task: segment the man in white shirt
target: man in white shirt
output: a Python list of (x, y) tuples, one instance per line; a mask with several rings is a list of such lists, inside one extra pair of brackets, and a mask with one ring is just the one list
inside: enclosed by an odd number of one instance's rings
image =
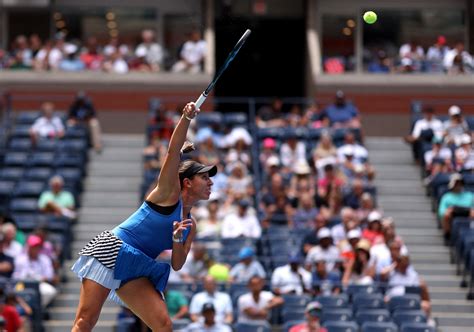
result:
[(206, 303), (202, 306), (201, 313), (203, 317), (203, 321), (200, 321), (189, 324), (184, 330), (186, 332), (230, 332), (233, 330), (227, 325), (222, 323), (216, 322), (215, 317), (215, 313), (216, 311), (214, 305), (211, 303)]
[(436, 118), (434, 107), (428, 106), (423, 109), (423, 117), (415, 122), (411, 136), (409, 137), (409, 141), (412, 142), (419, 139), (422, 132), (427, 130), (431, 130), (435, 136), (441, 136), (443, 132), (443, 124), (440, 120)]
[(239, 313), (238, 322), (247, 323), (249, 322), (265, 324), (269, 325), (268, 321), (270, 318), (270, 313), (273, 308), (282, 305), (284, 302), (283, 298), (279, 296), (275, 296), (271, 291), (263, 291), (264, 281), (261, 277), (255, 276), (249, 280), (248, 285), (250, 292), (242, 295), (238, 299), (238, 307)]
[(353, 133), (349, 131), (345, 134), (344, 141), (344, 145), (343, 145), (337, 149), (337, 153), (338, 159), (341, 162), (345, 160), (348, 154), (354, 156), (354, 162), (361, 163), (365, 163), (368, 158), (368, 150), (363, 146), (357, 142)]
[(464, 43), (458, 42), (453, 49), (449, 50), (445, 55), (443, 62), (445, 69), (450, 73), (458, 73), (455, 68), (456, 66), (455, 60), (457, 57), (460, 58), (461, 63), (464, 69), (471, 70), (474, 65), (472, 56), (468, 53), (465, 49)]
[(248, 210), (250, 203), (248, 200), (243, 199), (239, 201), (238, 206), (237, 212), (232, 213), (226, 216), (223, 221), (221, 230), (221, 234), (222, 238), (235, 238), (240, 237), (259, 238), (261, 235), (261, 227), (258, 218), (254, 214), (250, 214)]
[(201, 72), (203, 62), (207, 52), (207, 46), (206, 42), (202, 39), (200, 31), (195, 30), (191, 32), (189, 40), (184, 43), (180, 53), (180, 60), (175, 63), (172, 68), (172, 71), (177, 72), (188, 72), (193, 74)]
[(347, 232), (357, 227), (358, 223), (353, 209), (349, 207), (345, 207), (341, 209), (341, 215), (342, 223), (338, 224), (331, 228), (331, 234), (333, 242), (336, 246), (342, 241), (347, 239)]
[(211, 276), (207, 275), (204, 279), (203, 283), (204, 291), (197, 293), (192, 297), (189, 310), (191, 319), (193, 322), (202, 321), (201, 311), (204, 304), (208, 303), (212, 303), (216, 311), (215, 321), (219, 323), (224, 323), (231, 324), (233, 320), (233, 310), (231, 298), (228, 294), (217, 291), (217, 287), (215, 279)]
[(308, 253), (306, 260), (306, 266), (314, 266), (315, 263), (320, 260), (324, 260), (326, 263), (326, 267), (328, 272), (333, 270), (337, 262), (341, 261), (340, 251), (333, 243), (330, 229), (324, 227), (319, 230), (317, 235), (319, 240), (319, 244), (311, 249)]
[(292, 293), (300, 295), (311, 289), (312, 274), (301, 266), (302, 260), (300, 256), (296, 254), (290, 255), (288, 264), (275, 269), (272, 275), (271, 282), (271, 287), (273, 292), (278, 295)]
[(266, 278), (266, 273), (263, 267), (259, 262), (254, 259), (255, 254), (253, 249), (250, 247), (244, 247), (239, 251), (239, 256), (240, 262), (231, 268), (229, 274), (232, 282), (241, 283), (245, 283), (249, 281), (252, 276), (258, 276), (262, 278)]
[(35, 121), (30, 129), (30, 136), (34, 145), (39, 139), (50, 138), (60, 138), (64, 136), (64, 126), (61, 119), (57, 116), (54, 115), (54, 104), (50, 102), (46, 102), (41, 105), (42, 116), (35, 120)]
[(137, 46), (135, 53), (137, 57), (144, 57), (145, 61), (150, 67), (151, 71), (156, 72), (161, 70), (161, 66), (164, 58), (164, 51), (161, 45), (154, 41), (155, 35), (153, 31), (148, 29), (142, 31), (142, 43)]

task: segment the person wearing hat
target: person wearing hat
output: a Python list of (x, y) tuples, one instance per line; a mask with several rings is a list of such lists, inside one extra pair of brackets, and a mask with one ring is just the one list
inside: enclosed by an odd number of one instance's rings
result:
[(42, 307), (46, 307), (54, 299), (58, 292), (55, 286), (58, 282), (58, 277), (55, 273), (51, 259), (45, 255), (41, 253), (43, 246), (43, 240), (38, 236), (33, 234), (28, 236), (26, 245), (27, 245), (26, 251), (16, 257), (15, 256), (13, 278), (19, 280), (37, 280), (40, 282), (39, 289), (41, 296)]
[(324, 259), (326, 263), (327, 270), (331, 271), (336, 268), (336, 263), (341, 261), (341, 257), (339, 249), (333, 244), (331, 230), (325, 227), (319, 230), (317, 234), (318, 239), (319, 243), (309, 251), (306, 257), (306, 265), (313, 267), (317, 260)]
[(461, 108), (457, 105), (451, 105), (448, 110), (449, 118), (443, 124), (444, 129), (443, 134), (444, 140), (450, 145), (460, 146), (463, 134), (470, 134), (470, 130), (467, 122), (463, 117)]
[(201, 313), (203, 320), (197, 321), (190, 324), (183, 330), (186, 332), (233, 332), (229, 325), (216, 321), (216, 312), (215, 305), (211, 302), (207, 302), (202, 305), (200, 314)]
[(448, 186), (449, 191), (443, 194), (440, 200), (438, 211), (438, 216), (442, 222), (443, 233), (446, 240), (450, 239), (451, 225), (453, 217), (459, 216), (474, 217), (474, 193), (465, 189), (462, 175), (458, 173), (451, 174)]
[(237, 211), (228, 214), (224, 219), (222, 223), (221, 232), (221, 238), (236, 238), (240, 237), (255, 238), (259, 238), (262, 232), (259, 220), (255, 214), (250, 212), (250, 202), (246, 199), (240, 199), (237, 203)]
[(265, 284), (265, 280), (258, 276), (254, 276), (248, 280), (247, 286), (250, 292), (241, 295), (238, 299), (237, 304), (239, 314), (238, 317), (238, 322), (245, 323), (258, 323), (270, 327), (269, 320), (272, 309), (283, 305), (284, 301), (282, 297), (274, 295), (272, 292), (263, 290)]
[[(431, 179), (437, 174), (441, 172), (452, 172), (452, 152), (450, 148), (444, 145), (444, 139), (439, 136), (434, 136), (432, 140), (432, 145), (431, 150), (426, 151), (423, 156), (425, 165), (425, 169), (429, 177), (427, 178)], [(425, 180), (426, 183), (429, 180)]]
[(323, 307), (321, 303), (317, 301), (312, 301), (307, 304), (305, 308), (305, 315), (306, 321), (302, 323), (296, 325), (290, 328), (288, 332), (327, 332), (327, 329), (321, 326), (321, 321), (322, 311)]
[[(209, 199), (213, 183), (211, 179), (217, 172), (216, 166), (202, 164), (192, 160), (181, 161), (181, 150), (185, 142), (189, 126), (200, 110), (191, 101), (183, 109), (182, 115), (174, 129), (156, 186), (137, 210), (126, 220), (110, 231), (101, 232), (79, 252), (79, 256), (72, 269), (82, 281), (79, 304), (73, 326), (72, 332), (92, 331), (99, 317), (101, 309), (108, 296), (119, 304), (127, 306), (153, 330), (172, 331), (172, 326), (162, 294), (166, 287), (171, 267), (176, 271), (183, 267), (196, 233), (196, 225), (190, 214), (191, 208), (199, 201)], [(171, 264), (155, 261), (156, 257), (165, 250), (171, 250)]]
[(329, 119), (331, 127), (336, 128), (346, 127), (353, 128), (360, 128), (360, 118), (358, 109), (350, 102), (346, 101), (345, 93), (341, 90), (337, 90), (335, 96), (334, 103), (328, 105), (322, 112)]
[(345, 262), (355, 258), (355, 256), (356, 248), (357, 244), (362, 237), (362, 233), (359, 227), (348, 231), (346, 237), (347, 235), (347, 238), (339, 242), (339, 243), (338, 247), (341, 253), (341, 257), (343, 260)]
[(278, 159), (278, 155), (276, 150), (277, 144), (275, 139), (270, 137), (268, 137), (263, 140), (262, 145), (262, 149), (259, 156), (260, 163), (263, 165), (266, 165), (268, 160), (272, 157), (277, 157)]
[(288, 258), (288, 262), (287, 264), (274, 269), (271, 279), (271, 288), (274, 293), (278, 295), (287, 294), (296, 294), (300, 295), (306, 292), (310, 292), (311, 286), (311, 273), (302, 266), (303, 260), (299, 254), (295, 253), (291, 253)]
[(341, 290), (340, 284), (341, 280), (341, 274), (339, 270), (335, 269), (329, 270), (327, 267), (327, 263), (325, 258), (321, 256), (322, 257), (315, 257), (313, 270), (312, 275), (312, 292), (313, 296), (323, 295), (327, 296), (335, 293), (339, 293)]
[(362, 238), (366, 239), (370, 241), (371, 245), (384, 242), (381, 223), (383, 218), (382, 214), (375, 210), (368, 215), (367, 222), (367, 228), (364, 229), (362, 233)]
[(344, 274), (342, 280), (342, 284), (346, 286), (350, 284), (371, 284), (374, 282), (375, 274), (375, 264), (370, 261), (371, 254), (370, 256), (371, 245), (369, 241), (365, 239), (360, 239), (356, 247), (355, 259), (348, 261), (346, 265), (344, 270)]
[(255, 253), (252, 247), (243, 247), (239, 252), (238, 257), (240, 261), (230, 269), (230, 282), (245, 283), (249, 281), (252, 276), (258, 276), (262, 278), (266, 278), (266, 273), (261, 263), (254, 259)]
[(474, 169), (474, 150), (472, 144), (472, 139), (470, 134), (463, 134), (461, 140), (461, 146), (456, 149), (454, 153), (455, 159), (455, 167), (456, 171), (461, 172), (466, 171), (470, 171)]
[(439, 35), (436, 40), (436, 41), (433, 45), (429, 47), (427, 53), (426, 58), (429, 62), (431, 68), (430, 69), (431, 72), (443, 72), (443, 61), (446, 54), (449, 50), (449, 48), (446, 44), (446, 37), (442, 35)]

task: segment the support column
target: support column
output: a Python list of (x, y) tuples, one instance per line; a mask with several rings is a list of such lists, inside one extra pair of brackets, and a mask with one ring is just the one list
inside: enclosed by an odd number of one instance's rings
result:
[(214, 23), (215, 9), (215, 5), (214, 0), (206, 0), (203, 7), (204, 15), (204, 24), (205, 28), (204, 33), (204, 39), (207, 43), (207, 55), (205, 59), (204, 72), (213, 76), (215, 67), (215, 30)]

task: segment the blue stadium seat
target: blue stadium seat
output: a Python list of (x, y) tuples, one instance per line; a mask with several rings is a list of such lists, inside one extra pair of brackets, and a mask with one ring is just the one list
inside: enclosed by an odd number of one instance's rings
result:
[(53, 165), (57, 168), (73, 167), (81, 169), (82, 172), (84, 172), (85, 162), (85, 157), (79, 154), (59, 153), (59, 155), (56, 155)]
[(45, 187), (44, 182), (32, 181), (25, 180), (17, 183), (15, 190), (13, 192), (13, 196), (15, 197), (34, 198), (38, 198), (39, 196), (43, 191)]
[(233, 127), (239, 125), (243, 126), (247, 126), (248, 124), (248, 118), (246, 113), (240, 112), (230, 112), (228, 113), (223, 113), (223, 120), (226, 125), (229, 125)]
[(88, 139), (88, 131), (86, 127), (77, 125), (79, 126), (69, 127), (67, 127), (65, 133), (64, 139), (71, 139), (75, 138)]
[(363, 324), (362, 323), (361, 332), (398, 332), (398, 326), (392, 322), (374, 322), (368, 321)]
[(346, 291), (350, 298), (352, 298), (357, 294), (371, 294), (380, 293), (380, 290), (378, 286), (374, 285), (361, 285), (349, 284)]
[(13, 214), (12, 216), (16, 223), (18, 228), (26, 232), (33, 231), (38, 225), (38, 219), (37, 214), (26, 214), (22, 213), (20, 214)]
[(7, 152), (4, 157), (4, 165), (7, 166), (24, 166), (27, 164), (28, 158), (28, 153), (24, 152)]
[(15, 124), (18, 125), (27, 125), (31, 126), (34, 122), (35, 120), (41, 116), (41, 112), (39, 111), (22, 111), (17, 114), (15, 118)]
[(30, 138), (13, 138), (8, 145), (8, 150), (9, 150), (13, 152), (19, 152), (23, 151), (26, 152), (30, 151), (32, 147), (32, 143)]
[(173, 321), (172, 319), (173, 331), (176, 331), (184, 329), (191, 323), (192, 323), (191, 320), (187, 319), (174, 319)]
[(30, 136), (30, 130), (31, 126), (29, 125), (16, 125), (12, 130), (10, 135), (11, 135), (12, 138), (29, 138)]
[(303, 320), (305, 317), (305, 312), (304, 308), (285, 308), (287, 307), (283, 308), (281, 312), (281, 316), (283, 320), (283, 322), (298, 320)]
[(396, 310), (411, 310), (420, 309), (420, 296), (416, 294), (404, 294), (406, 295), (392, 297), (389, 301), (389, 309), (392, 313)]
[(283, 308), (304, 308), (311, 300), (311, 298), (307, 295), (287, 294), (283, 294), (282, 296), (284, 300)]
[(428, 325), (424, 323), (404, 323), (406, 324), (402, 324), (400, 331), (401, 332), (435, 332), (436, 330), (435, 328)]
[(36, 181), (42, 181), (46, 183), (51, 177), (53, 173), (53, 172), (52, 168), (46, 167), (34, 167), (26, 170), (24, 175), (25, 179)]
[(390, 313), (388, 310), (384, 309), (360, 309), (362, 310), (358, 310), (355, 317), (358, 324), (361, 325), (366, 322), (389, 322), (391, 319)]
[(357, 323), (353, 322), (343, 322), (333, 321), (329, 321), (323, 324), (323, 325), (328, 331), (329, 332), (358, 332), (359, 330)]
[(257, 133), (257, 137), (258, 135), (259, 139), (263, 139), (269, 137), (279, 140), (281, 140), (282, 136), (282, 133), (280, 128), (258, 128)]
[(348, 306), (348, 299), (347, 295), (343, 294), (339, 294), (341, 295), (320, 296), (319, 296), (315, 299), (322, 304), (323, 308), (347, 308)]
[(352, 321), (353, 316), (352, 311), (351, 309), (337, 308), (338, 309), (328, 308), (324, 308), (322, 313), (321, 320), (321, 321), (324, 325), (324, 322), (329, 321)]
[(360, 294), (355, 294), (353, 298), (353, 309), (355, 310), (368, 309), (381, 309), (385, 308), (385, 304), (384, 300), (383, 295), (379, 293), (370, 294), (358, 293)]
[(216, 112), (201, 112), (197, 118), (197, 127), (199, 128), (204, 127), (215, 124), (219, 124), (219, 125), (223, 124), (223, 118), (222, 113)]
[(59, 148), (64, 151), (82, 152), (86, 152), (88, 148), (87, 140), (83, 139), (77, 138), (75, 139), (67, 139), (63, 141), (59, 144)]
[(56, 159), (55, 154), (51, 152), (34, 152), (30, 157), (28, 161), (29, 166), (31, 167), (52, 166)]
[(270, 332), (271, 330), (270, 326), (266, 324), (258, 323), (237, 323), (233, 325), (233, 328), (234, 332)]
[(36, 151), (41, 152), (52, 152), (56, 151), (59, 145), (58, 140), (50, 139), (41, 139), (43, 140), (39, 140), (36, 146)]
[(6, 167), (2, 169), (0, 169), (0, 178), (1, 180), (14, 181), (20, 180), (25, 172), (25, 169), (22, 167)]
[(404, 323), (426, 323), (427, 320), (424, 312), (420, 310), (396, 310), (392, 315), (393, 321), (399, 326), (400, 326)]
[(10, 201), (10, 209), (11, 213), (33, 213), (37, 212), (37, 199), (27, 198), (15, 198)]

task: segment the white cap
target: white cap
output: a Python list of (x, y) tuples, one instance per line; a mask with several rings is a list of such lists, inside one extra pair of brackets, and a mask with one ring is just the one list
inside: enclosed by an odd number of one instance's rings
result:
[(461, 137), (461, 144), (471, 144), (472, 140), (471, 141), (471, 136), (468, 134), (463, 134)]
[(271, 156), (267, 159), (266, 164), (268, 167), (275, 166), (279, 166), (280, 164), (279, 158), (276, 156)]
[(459, 106), (455, 105), (453, 105), (449, 108), (448, 112), (450, 116), (458, 115), (461, 114), (461, 110)]
[(319, 239), (326, 238), (332, 238), (332, 236), (331, 232), (329, 228), (323, 227), (318, 231), (317, 236)]
[(379, 221), (381, 221), (383, 217), (381, 213), (377, 211), (372, 211), (368, 216), (368, 222)]
[(347, 237), (349, 240), (354, 239), (360, 239), (362, 236), (362, 234), (359, 228), (358, 228), (350, 230), (347, 234)]

